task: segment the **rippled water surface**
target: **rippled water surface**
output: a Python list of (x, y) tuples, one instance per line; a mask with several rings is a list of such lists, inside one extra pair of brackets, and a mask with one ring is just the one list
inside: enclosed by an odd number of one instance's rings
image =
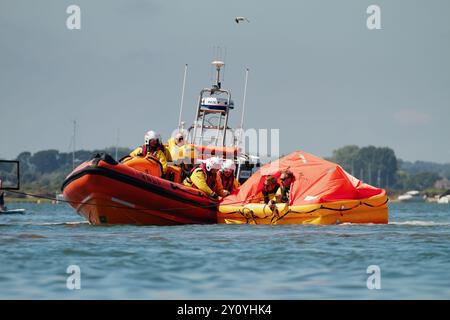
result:
[[(415, 299), (450, 299), (450, 205), (426, 204), (401, 204), (391, 203), (390, 208), (390, 225), (288, 226), (223, 225), (160, 227), (111, 226), (107, 227), (88, 225), (65, 204), (10, 204), (10, 208), (26, 208), (26, 215), (0, 215), (0, 298), (7, 299), (245, 299)], [(79, 265), (81, 272), (81, 290), (69, 290), (66, 286), (68, 265)], [(375, 264), (381, 269), (381, 290), (367, 289), (367, 267)]]

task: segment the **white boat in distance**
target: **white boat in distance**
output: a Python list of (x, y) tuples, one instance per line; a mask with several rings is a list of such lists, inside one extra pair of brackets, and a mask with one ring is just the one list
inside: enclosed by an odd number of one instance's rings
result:
[(450, 202), (450, 195), (448, 195), (446, 196), (440, 197), (437, 202), (440, 204), (449, 204)]
[(439, 196), (437, 202), (441, 204), (449, 204), (450, 202), (450, 189), (448, 190)]
[(409, 191), (404, 194), (399, 196), (398, 199), (399, 201), (404, 202), (424, 202), (426, 198), (425, 196), (420, 194), (420, 192), (416, 190), (411, 190), (413, 191)]

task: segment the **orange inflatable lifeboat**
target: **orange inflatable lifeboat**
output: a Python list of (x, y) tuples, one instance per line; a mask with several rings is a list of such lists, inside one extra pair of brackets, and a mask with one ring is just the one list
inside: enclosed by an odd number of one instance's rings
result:
[(82, 164), (73, 171), (65, 180), (62, 187), (64, 197), (76, 211), (94, 225), (103, 224), (169, 225), (188, 224), (208, 224), (217, 222), (217, 203), (197, 189), (190, 188), (179, 183), (181, 179), (178, 168), (169, 166), (168, 173), (174, 181), (170, 181), (161, 178), (162, 168), (160, 163), (155, 158), (129, 158), (118, 164), (110, 155), (97, 155), (91, 160)]

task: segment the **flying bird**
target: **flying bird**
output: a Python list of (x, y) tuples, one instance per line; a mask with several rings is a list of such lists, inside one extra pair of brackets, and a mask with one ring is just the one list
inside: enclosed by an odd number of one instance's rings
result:
[(235, 18), (235, 22), (238, 23), (246, 21), (247, 22), (251, 22), (245, 17), (240, 16)]

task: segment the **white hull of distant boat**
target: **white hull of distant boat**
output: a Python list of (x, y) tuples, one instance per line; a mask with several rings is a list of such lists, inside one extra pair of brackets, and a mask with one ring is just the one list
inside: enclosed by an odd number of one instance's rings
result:
[(408, 192), (398, 197), (398, 200), (402, 202), (424, 202), (425, 200), (425, 199), (422, 195), (421, 196), (419, 191), (408, 191)]
[(0, 211), (0, 214), (23, 214), (27, 211), (24, 209), (12, 209), (10, 210)]
[(448, 196), (444, 196), (440, 198), (439, 198), (437, 202), (440, 204), (449, 204), (450, 202), (450, 195), (446, 195)]

